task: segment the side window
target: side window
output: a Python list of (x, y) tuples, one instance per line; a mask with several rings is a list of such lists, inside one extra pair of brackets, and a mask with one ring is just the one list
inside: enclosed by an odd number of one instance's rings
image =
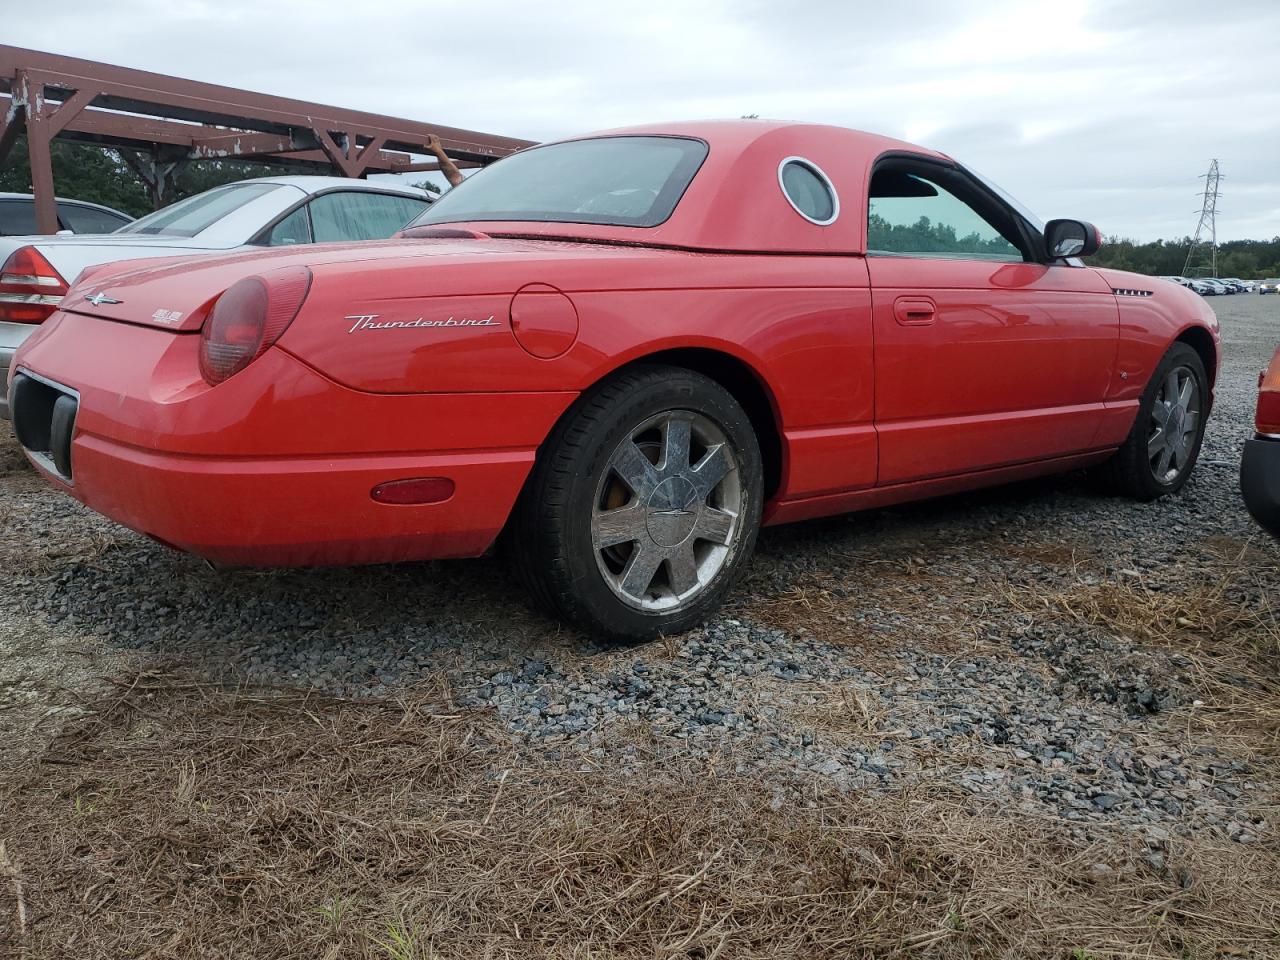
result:
[(307, 244), (311, 243), (311, 229), (306, 207), (302, 206), (281, 220), (272, 228), (261, 242), (271, 246), (277, 246)]
[(814, 224), (825, 225), (833, 223), (839, 214), (839, 204), (834, 187), (824, 173), (811, 162), (798, 157), (790, 157), (783, 160), (779, 168), (779, 179), (784, 195), (797, 213)]
[(413, 198), (368, 192), (345, 191), (325, 194), (312, 201), (310, 207), (315, 242), (385, 239), (403, 227), (426, 208), (428, 201)]
[(886, 164), (877, 169), (871, 181), (868, 217), (868, 254), (936, 258), (975, 259), (1003, 262), (1021, 262), (1026, 259), (1015, 223), (1001, 208), (970, 184), (959, 172), (934, 171), (921, 165), (906, 164)]
[(66, 228), (77, 234), (103, 234), (113, 232), (130, 221), (123, 217), (106, 211), (74, 204), (58, 203), (57, 208), (59, 218)]
[(36, 233), (34, 202), (27, 200), (0, 201), (0, 235), (13, 236), (24, 236)]

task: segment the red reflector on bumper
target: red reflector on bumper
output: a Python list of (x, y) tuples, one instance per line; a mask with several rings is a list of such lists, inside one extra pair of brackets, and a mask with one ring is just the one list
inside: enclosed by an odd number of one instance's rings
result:
[(417, 478), (392, 481), (380, 484), (373, 488), (371, 495), (373, 500), (380, 503), (404, 505), (423, 504), (442, 502), (450, 498), (454, 492), (455, 484), (451, 479), (436, 477), (434, 478)]

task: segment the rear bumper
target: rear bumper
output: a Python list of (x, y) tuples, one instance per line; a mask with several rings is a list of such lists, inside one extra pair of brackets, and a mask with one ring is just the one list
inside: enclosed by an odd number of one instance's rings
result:
[[(338, 385), (283, 350), (272, 348), (241, 373), (212, 389), (195, 374), (198, 337), (56, 313), (52, 326), (18, 352), (16, 369), (75, 399), (75, 408), (49, 431), (30, 415), (21, 396), (16, 403), (25, 434), (35, 446), (70, 431), (69, 454), (59, 459), (28, 448), (29, 460), (55, 485), (99, 513), (166, 544), (221, 563), (258, 566), (335, 565), (476, 556), (486, 551), (504, 525), (543, 440), (575, 393), (370, 394)], [(434, 503), (390, 504), (373, 500), (372, 489), (394, 480), (445, 477), (455, 486), (449, 499)]]
[(1280, 537), (1280, 439), (1259, 437), (1246, 441), (1241, 465), (1241, 490), (1247, 508), (1258, 523), (1274, 535)]
[[(90, 508), (170, 546), (220, 563), (255, 566), (335, 565), (477, 556), (489, 547), (500, 530), (533, 462), (534, 450), (437, 455), (388, 454), (376, 456), (227, 459), (168, 455), (125, 447), (103, 438), (80, 434), (73, 443), (74, 485), (65, 483), (37, 459), (32, 461), (52, 480)], [(444, 502), (413, 505), (389, 505), (372, 500), (372, 488), (387, 481), (415, 477), (447, 477), (455, 483), (454, 493)]]

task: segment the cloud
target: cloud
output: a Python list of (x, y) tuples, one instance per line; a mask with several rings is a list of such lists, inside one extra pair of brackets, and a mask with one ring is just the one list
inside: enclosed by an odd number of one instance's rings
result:
[(753, 0), (526, 3), (415, 4), (394, 0), (362, 0), (358, 7), (330, 1), (114, 0), (107, 15), (98, 1), (64, 0), (34, 17), (5, 17), (6, 42), (293, 97), (539, 140), (590, 130), (658, 120), (756, 114), (850, 125), (920, 142), (955, 155), (997, 182), (1043, 216), (1070, 215), (1096, 220), (1105, 231), (1143, 239), (1182, 236), (1196, 225), (1198, 176), (1218, 156), (1224, 175), (1219, 237), (1280, 235), (1280, 87), (1275, 66), (1280, 7), (1271, 0), (1235, 3), (1206, 17), (1202, 5), (1185, 0), (1063, 3), (992, 0), (980, 6), (940, 0), (870, 4), (815, 0), (800, 7)]

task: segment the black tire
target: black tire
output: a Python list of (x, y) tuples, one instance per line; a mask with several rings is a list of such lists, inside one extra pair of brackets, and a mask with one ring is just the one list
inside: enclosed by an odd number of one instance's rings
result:
[[(720, 605), (748, 563), (759, 528), (764, 476), (758, 442), (747, 414), (731, 394), (713, 380), (685, 368), (647, 364), (634, 366), (593, 388), (576, 402), (545, 442), (507, 528), (504, 547), (515, 574), (540, 608), (598, 638), (619, 642), (635, 642), (685, 631), (705, 621)], [(734, 488), (740, 510), (723, 552), (717, 554), (715, 573), (672, 610), (645, 611), (624, 601), (606, 579), (605, 562), (593, 541), (593, 513), (600, 505), (601, 490), (616, 480), (610, 458), (644, 425), (668, 413), (691, 414), (720, 431), (736, 465)], [(624, 549), (641, 550), (639, 540)], [(689, 534), (690, 551), (697, 538)]]
[[(1203, 440), (1208, 411), (1209, 389), (1208, 377), (1199, 354), (1185, 343), (1176, 342), (1167, 351), (1144, 390), (1135, 421), (1127, 438), (1111, 459), (1098, 468), (1098, 477), (1109, 490), (1146, 502), (1177, 492), (1184, 486), (1194, 469)], [(1176, 474), (1162, 479), (1157, 476), (1147, 452), (1153, 429), (1153, 412), (1165, 381), (1171, 372), (1185, 368), (1195, 380), (1199, 400), (1198, 419), (1193, 442), (1188, 445), (1188, 456), (1176, 469)]]

